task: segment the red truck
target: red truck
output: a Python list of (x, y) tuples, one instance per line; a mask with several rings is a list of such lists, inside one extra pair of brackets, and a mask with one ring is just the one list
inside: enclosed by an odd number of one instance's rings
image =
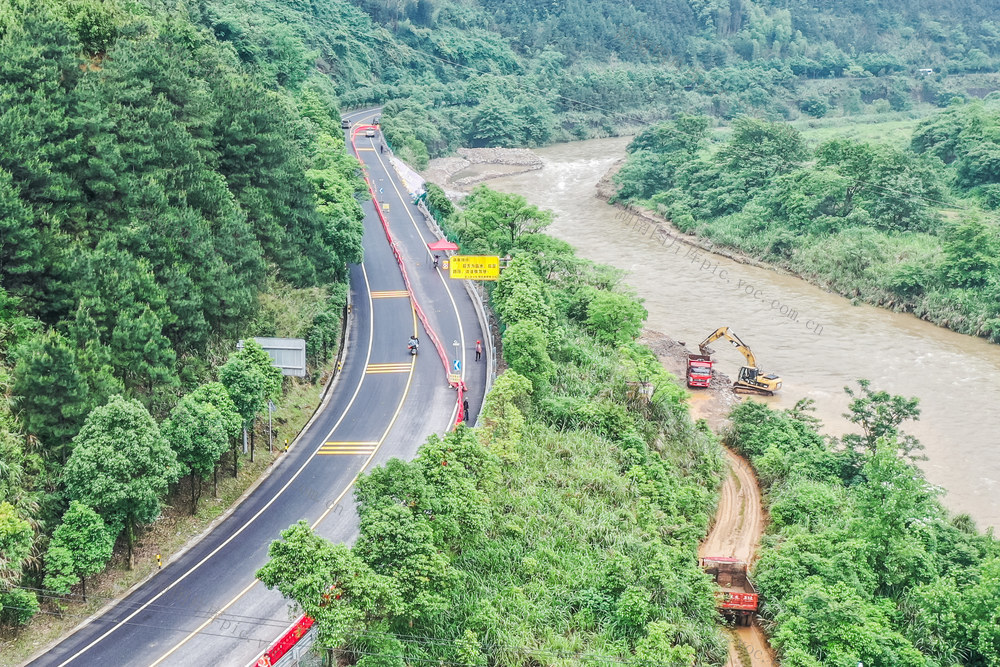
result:
[(699, 354), (689, 354), (687, 364), (687, 387), (709, 387), (712, 375), (712, 371), (713, 361), (709, 355)]
[(747, 564), (739, 559), (724, 557), (706, 557), (701, 559), (701, 567), (714, 578), (719, 587), (715, 594), (717, 606), (722, 614), (728, 617), (732, 617), (737, 625), (750, 626), (758, 608), (758, 594), (747, 574)]

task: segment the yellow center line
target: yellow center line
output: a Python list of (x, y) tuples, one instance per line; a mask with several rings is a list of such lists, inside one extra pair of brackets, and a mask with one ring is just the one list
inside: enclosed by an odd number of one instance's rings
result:
[(406, 362), (402, 363), (383, 363), (369, 364), (366, 368), (365, 373), (400, 373), (409, 372), (413, 366), (413, 362)]
[(327, 442), (319, 447), (318, 452), (321, 455), (366, 455), (372, 452), (378, 446), (379, 442)]
[[(409, 391), (413, 378), (415, 363), (410, 365), (410, 372), (405, 386), (395, 411), (382, 436), (378, 439), (377, 444), (354, 477), (337, 497), (311, 526), (313, 530), (323, 521), (353, 487), (359, 477), (369, 466), (397, 420)], [(160, 664), (217, 619), (222, 614), (251, 590), (260, 580), (256, 579), (251, 583), (229, 602), (189, 634), (149, 667), (155, 667)], [(417, 332), (417, 324), (416, 311), (411, 307), (414, 336)], [(259, 659), (259, 654), (254, 660)]]

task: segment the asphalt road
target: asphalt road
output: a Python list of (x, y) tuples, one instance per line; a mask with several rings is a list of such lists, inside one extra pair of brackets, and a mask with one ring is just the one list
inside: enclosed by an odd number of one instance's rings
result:
[[(329, 539), (350, 543), (357, 537), (358, 524), (351, 487), (358, 474), (393, 457), (411, 459), (428, 434), (448, 431), (456, 416), (456, 392), (447, 385), (445, 367), (416, 318), (399, 269), (372, 202), (365, 203), (364, 262), (351, 268), (352, 311), (343, 368), (323, 407), (262, 484), (213, 531), (106, 612), (89, 621), (28, 665), (246, 665), (286, 629), (294, 616), (281, 596), (257, 583), (253, 573), (266, 562), (268, 545), (289, 525), (303, 518)], [(426, 243), (433, 240), (378, 146), (382, 137), (366, 138), (360, 133), (355, 142), (378, 197), (390, 209), (386, 215), (416, 297), (450, 357), (460, 356), (474, 420), (482, 401), (487, 363), (474, 361), (475, 339), (484, 339), (473, 305), (462, 286), (433, 269)], [(421, 337), (420, 354), (411, 357), (405, 343), (414, 331)], [(350, 115), (356, 121), (371, 119), (373, 111)]]

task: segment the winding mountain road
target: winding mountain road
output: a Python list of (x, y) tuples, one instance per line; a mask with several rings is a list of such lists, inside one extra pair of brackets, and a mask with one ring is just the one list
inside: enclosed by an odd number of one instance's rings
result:
[[(429, 434), (448, 431), (457, 418), (456, 391), (447, 384), (445, 362), (458, 355), (474, 418), (481, 404), (487, 380), (487, 362), (473, 362), (476, 339), (485, 339), (472, 301), (462, 286), (431, 267), (426, 243), (433, 240), (379, 147), (380, 135), (370, 139), (355, 131), (358, 122), (370, 119), (376, 111), (368, 110), (347, 116), (356, 125), (348, 131), (348, 147), (352, 138), (395, 240), (395, 254), (372, 202), (365, 202), (364, 261), (350, 268), (352, 304), (343, 366), (320, 409), (265, 480), (223, 522), (152, 577), (27, 664), (35, 666), (112, 665), (246, 665), (288, 627), (291, 618), (284, 598), (255, 581), (254, 572), (266, 562), (268, 545), (289, 525), (304, 518), (323, 536), (349, 544), (357, 538), (358, 521), (350, 488), (360, 473), (393, 457), (410, 459)], [(397, 258), (398, 254), (425, 319), (443, 343), (444, 360), (426, 343), (415, 358), (409, 355), (405, 343), (411, 333), (429, 342), (411, 301)]]

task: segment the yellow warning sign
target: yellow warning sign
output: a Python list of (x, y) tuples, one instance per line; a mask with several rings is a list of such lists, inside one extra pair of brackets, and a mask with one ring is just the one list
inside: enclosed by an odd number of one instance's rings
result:
[(488, 280), (497, 280), (500, 273), (499, 256), (467, 256), (455, 255), (450, 258), (450, 278), (455, 279)]

